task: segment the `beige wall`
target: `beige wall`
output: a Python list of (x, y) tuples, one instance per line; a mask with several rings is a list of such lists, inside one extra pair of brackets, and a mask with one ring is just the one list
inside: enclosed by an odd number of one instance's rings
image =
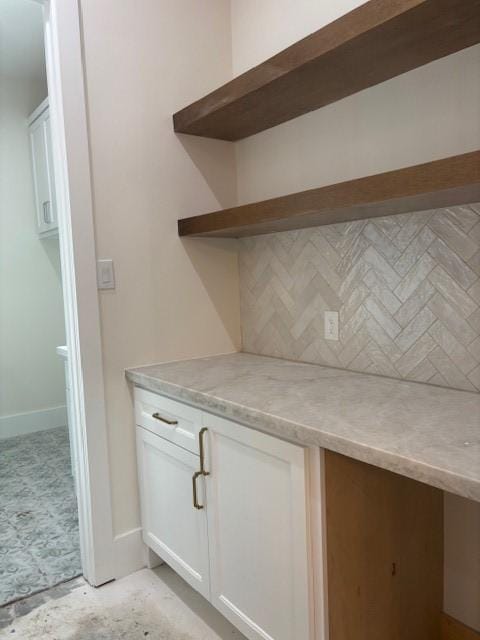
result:
[[(480, 62), (480, 45), (435, 62), (242, 141), (236, 145), (238, 165), (238, 195), (241, 203), (270, 197), (423, 162), (476, 149), (480, 143), (480, 84), (477, 79)], [(356, 0), (344, 0), (340, 2), (312, 2), (308, 0), (264, 0), (260, 3), (250, 0), (232, 0), (233, 69), (238, 73), (259, 62), (361, 3)]]
[[(266, 198), (474, 150), (480, 148), (480, 84), (478, 80), (480, 65), (480, 46), (476, 46), (425, 66), (240, 142), (236, 145), (238, 193), (240, 203)], [(314, 2), (310, 0), (232, 0), (233, 70), (239, 74), (363, 2), (344, 0), (340, 2)], [(457, 498), (446, 496), (446, 610), (466, 623), (479, 628), (480, 536), (478, 532), (479, 504), (459, 503)]]
[[(227, 0), (161, 2), (145, 0), (140, 9), (134, 0), (81, 0), (91, 145), (97, 251), (98, 257), (112, 257), (115, 262), (117, 290), (100, 293), (115, 534), (122, 534), (139, 525), (132, 404), (123, 373), (125, 367), (159, 361), (232, 351), (239, 347), (239, 311), (236, 242), (178, 239), (176, 232), (176, 218), (235, 204), (237, 190), (241, 201), (274, 195), (473, 149), (479, 144), (478, 106), (480, 89), (477, 80), (478, 48), (462, 52), (242, 142), (237, 145), (173, 135), (170, 114), (231, 77), (272, 54), (353, 7), (358, 1), (327, 3), (306, 1), (278, 0), (232, 0), (232, 14)], [(234, 152), (238, 163), (237, 179)]]
[(0, 435), (15, 435), (19, 422), (6, 417), (65, 405), (63, 364), (55, 353), (55, 347), (65, 342), (58, 238), (42, 240), (38, 237), (35, 221), (34, 194), (27, 117), (46, 96), (45, 78), (0, 76), (0, 355), (0, 422)]
[(237, 144), (239, 202), (247, 202), (320, 186), (474, 150), (479, 147), (480, 137), (480, 84), (477, 79), (480, 62), (480, 44), (366, 90), (335, 103), (242, 141)]
[(81, 0), (85, 50), (86, 80), (91, 146), (97, 255), (115, 260), (116, 290), (100, 293), (110, 461), (113, 497), (114, 531), (117, 535), (139, 526), (132, 402), (124, 376), (124, 367), (232, 351), (239, 347), (239, 300), (236, 244), (228, 241), (179, 240), (175, 226), (177, 218), (236, 203), (236, 180), (233, 148), (229, 144), (174, 135), (171, 117), (176, 110), (231, 78), (230, 16), (228, 0), (178, 0), (171, 2), (124, 0)]
[(231, 0), (232, 23), (233, 71), (235, 76), (262, 62), (274, 54), (338, 18), (365, 2), (365, 0), (331, 0), (327, 1), (309, 0), (261, 0)]

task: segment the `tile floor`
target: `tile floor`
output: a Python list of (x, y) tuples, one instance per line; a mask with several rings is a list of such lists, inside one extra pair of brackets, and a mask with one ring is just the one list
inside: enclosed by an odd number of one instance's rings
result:
[(23, 640), (237, 640), (247, 640), (201, 596), (194, 591), (167, 566), (163, 565), (153, 571), (146, 569), (96, 589), (91, 587), (81, 578), (0, 609), (0, 639), (17, 638)]
[(68, 431), (66, 427), (0, 440), (0, 606), (70, 579), (81, 574), (77, 509), (71, 473)]

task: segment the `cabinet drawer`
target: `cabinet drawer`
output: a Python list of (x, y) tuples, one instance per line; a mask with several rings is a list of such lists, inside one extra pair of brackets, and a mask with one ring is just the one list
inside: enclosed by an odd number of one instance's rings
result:
[(136, 387), (134, 392), (135, 396), (135, 414), (136, 424), (163, 438), (180, 446), (195, 454), (199, 454), (199, 442), (198, 435), (201, 428), (201, 411), (192, 407), (157, 394)]

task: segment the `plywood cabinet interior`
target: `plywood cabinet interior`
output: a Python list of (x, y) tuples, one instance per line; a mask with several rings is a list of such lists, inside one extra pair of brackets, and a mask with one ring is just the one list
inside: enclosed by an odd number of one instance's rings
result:
[(442, 620), (442, 631), (441, 640), (480, 640), (480, 633), (464, 625), (458, 621), (445, 614), (444, 613)]
[(443, 602), (443, 493), (439, 490), (396, 474), (326, 451), (325, 457), (327, 555), (330, 640), (436, 640), (440, 639)]

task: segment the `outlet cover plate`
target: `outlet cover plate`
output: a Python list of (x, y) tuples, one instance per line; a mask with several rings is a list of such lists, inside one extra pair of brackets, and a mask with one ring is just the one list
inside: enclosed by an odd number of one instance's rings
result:
[(325, 311), (324, 318), (324, 335), (325, 339), (335, 341), (339, 341), (339, 316), (338, 312), (334, 311)]

